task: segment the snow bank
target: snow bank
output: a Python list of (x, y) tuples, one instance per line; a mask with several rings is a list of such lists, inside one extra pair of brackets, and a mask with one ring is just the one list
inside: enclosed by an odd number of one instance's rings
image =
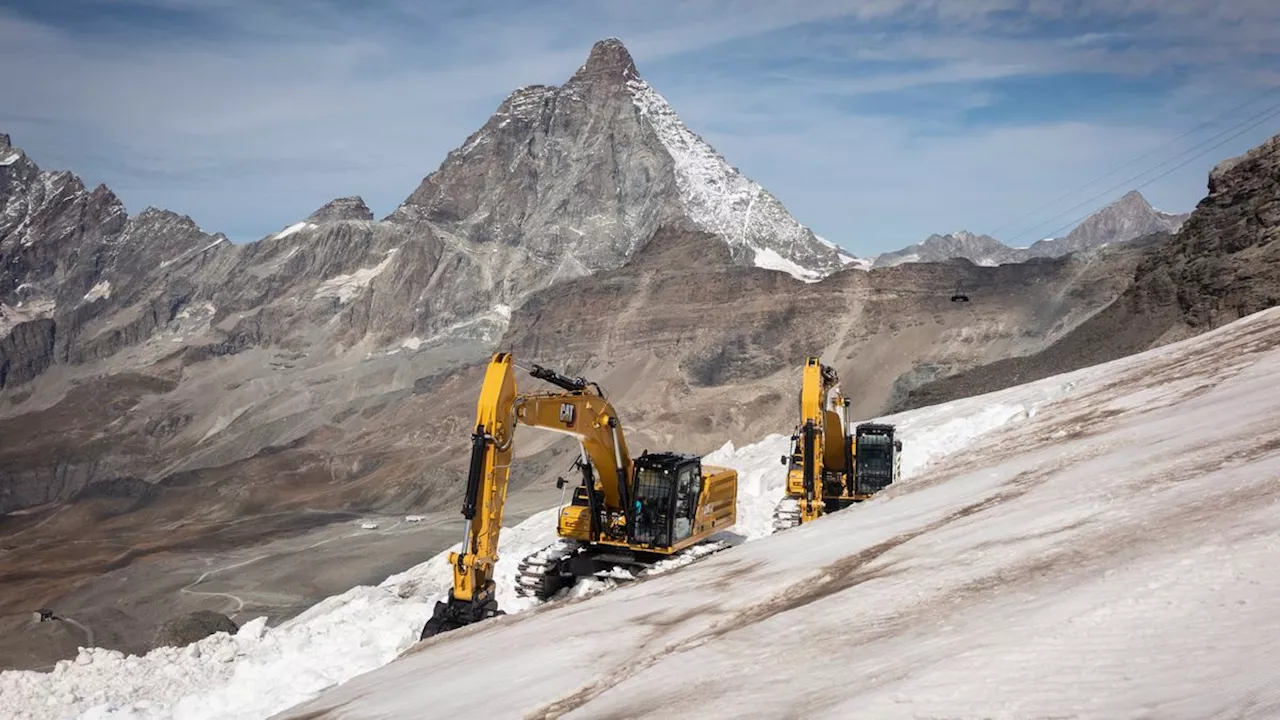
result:
[(87, 302), (91, 302), (98, 299), (106, 299), (110, 298), (112, 289), (109, 281), (103, 280), (94, 285), (83, 297), (83, 301)]
[[(908, 454), (910, 477), (854, 508), (710, 557), (691, 567), (572, 604), (500, 619), (480, 631), (437, 638), (404, 657), (290, 711), (285, 717), (340, 709), (343, 718), (470, 714), (489, 717), (626, 715), (630, 717), (1274, 717), (1280, 714), (1280, 434), (1280, 308), (1183, 343), (1022, 387), (896, 416)], [(722, 448), (707, 459), (742, 464), (744, 486), (768, 492), (773, 480), (764, 470), (782, 438), (773, 435), (758, 446)]]

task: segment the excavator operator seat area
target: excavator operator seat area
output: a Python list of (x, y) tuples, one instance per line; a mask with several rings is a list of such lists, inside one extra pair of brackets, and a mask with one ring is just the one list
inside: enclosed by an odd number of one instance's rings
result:
[(629, 542), (666, 548), (690, 537), (693, 532), (702, 484), (700, 456), (675, 453), (643, 454), (634, 460), (634, 477)]
[(891, 425), (872, 423), (864, 423), (857, 426), (855, 440), (855, 476), (858, 493), (874, 493), (893, 483), (896, 474), (897, 462), (896, 452), (901, 446), (894, 436), (895, 427)]

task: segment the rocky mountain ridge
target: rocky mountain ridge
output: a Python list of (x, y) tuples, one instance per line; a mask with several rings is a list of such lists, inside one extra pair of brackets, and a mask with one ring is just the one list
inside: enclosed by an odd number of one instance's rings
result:
[(663, 98), (643, 81), (622, 42), (612, 39), (596, 43), (586, 61), (562, 87), (528, 86), (512, 92), (486, 124), (455, 151), (389, 216), (377, 222), (359, 196), (337, 198), (303, 220), (255, 243), (235, 245), (199, 229), (188, 217), (150, 208), (132, 219), (105, 185), (90, 192), (70, 172), (44, 173), (5, 137), (0, 182), (0, 362), (0, 388), (28, 381), (53, 366), (107, 357), (129, 347), (156, 358), (174, 344), (157, 345), (158, 334), (171, 333), (163, 342), (199, 343), (193, 354), (204, 357), (256, 345), (298, 348), (318, 342), (341, 350), (359, 346), (387, 351), (405, 342), (416, 347), (494, 341), (505, 328), (512, 308), (541, 287), (622, 265), (661, 224), (687, 222), (722, 233), (737, 263), (765, 265), (813, 281), (843, 267), (851, 259), (795, 221), (772, 195), (739, 173), (685, 126)]
[(1051, 258), (1073, 253), (1088, 252), (1104, 246), (1158, 233), (1172, 233), (1178, 230), (1190, 214), (1171, 214), (1154, 209), (1139, 192), (1134, 189), (1090, 215), (1064, 237), (1042, 239), (1025, 248), (1011, 247), (988, 235), (978, 235), (965, 231), (942, 235), (935, 234), (918, 244), (896, 251), (881, 254), (874, 259), (872, 267), (888, 267), (908, 262), (943, 262), (950, 259), (964, 258), (980, 265), (997, 265), (1005, 263), (1025, 262), (1033, 258)]

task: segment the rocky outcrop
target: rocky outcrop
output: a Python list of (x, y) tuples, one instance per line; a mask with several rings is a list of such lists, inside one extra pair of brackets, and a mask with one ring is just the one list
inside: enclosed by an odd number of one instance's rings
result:
[(153, 642), (153, 647), (184, 647), (219, 632), (223, 632), (233, 635), (239, 631), (239, 626), (227, 616), (216, 612), (201, 610), (166, 622), (157, 629)]
[(1280, 134), (1243, 155), (1220, 163), (1209, 175), (1208, 192), (1171, 240), (1156, 244), (1135, 270), (1132, 287), (1107, 308), (1044, 351), (1025, 357), (1010, 358), (922, 386), (894, 407), (903, 410), (995, 390), (1108, 361), (1198, 334), (1280, 303)]
[[(520, 358), (598, 380), (625, 411), (624, 421), (642, 438), (694, 452), (708, 451), (728, 439), (758, 436), (791, 428), (793, 407), (779, 399), (795, 396), (798, 369), (806, 356), (818, 355), (838, 370), (857, 417), (871, 417), (920, 383), (1010, 355), (1040, 350), (1117, 297), (1129, 284), (1140, 254), (1121, 250), (1089, 262), (1065, 258), (983, 268), (963, 260), (942, 264), (910, 264), (866, 272), (847, 270), (817, 283), (803, 283), (785, 274), (737, 266), (720, 240), (695, 228), (664, 226), (628, 265), (539, 291), (513, 316), (510, 330), (500, 344)], [(951, 303), (950, 295), (960, 282), (973, 298), (969, 304)]]
[(317, 224), (326, 222), (350, 220), (355, 221), (370, 221), (374, 220), (374, 215), (360, 196), (350, 196), (332, 200), (314, 212), (307, 218), (308, 222)]

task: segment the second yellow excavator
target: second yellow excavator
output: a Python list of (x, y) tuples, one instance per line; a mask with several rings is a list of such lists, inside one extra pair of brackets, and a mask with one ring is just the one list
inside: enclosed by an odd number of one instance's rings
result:
[(517, 424), (536, 427), (577, 437), (582, 452), (575, 465), (583, 477), (570, 502), (559, 511), (556, 543), (524, 558), (519, 565), (516, 593), (545, 600), (583, 577), (620, 567), (642, 573), (659, 561), (684, 553), (735, 524), (738, 477), (734, 469), (702, 465), (700, 456), (673, 452), (647, 453), (631, 457), (617, 414), (597, 383), (571, 378), (534, 364), (529, 374), (560, 388), (560, 392), (517, 393), (514, 361), (510, 353), (498, 352), (491, 359), (481, 388), (462, 513), (466, 521), (462, 551), (449, 553), (454, 583), (447, 600), (438, 602), (420, 637), (425, 638), (501, 614), (497, 601), (494, 573)]
[(787, 529), (864, 500), (895, 481), (899, 476), (901, 441), (895, 438), (895, 426), (882, 423), (862, 423), (853, 428), (849, 415), (850, 400), (842, 394), (836, 369), (822, 363), (818, 357), (808, 357), (803, 367), (799, 400), (800, 424), (792, 439), (792, 452), (781, 459), (788, 468), (786, 493), (775, 510), (773, 524), (775, 531)]

